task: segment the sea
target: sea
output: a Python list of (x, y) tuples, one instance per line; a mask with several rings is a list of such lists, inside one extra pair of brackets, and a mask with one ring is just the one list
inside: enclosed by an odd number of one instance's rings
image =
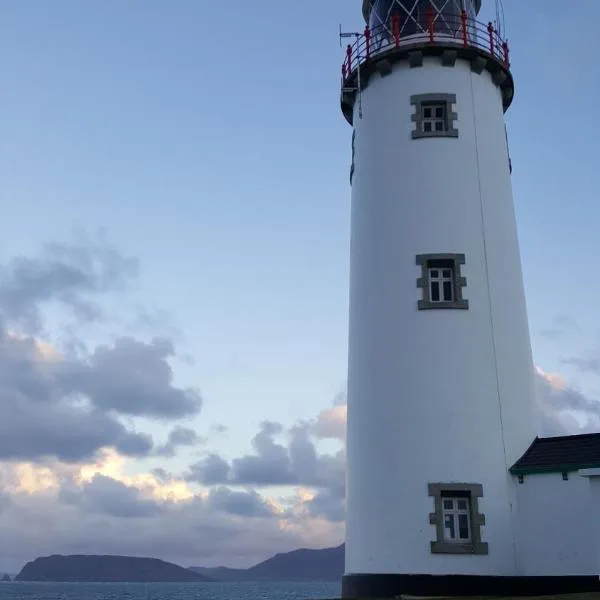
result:
[(28, 583), (14, 582), (0, 584), (0, 600), (326, 600), (340, 598), (341, 583), (306, 582), (296, 583), (267, 582), (261, 583), (219, 583), (215, 582), (205, 583), (162, 584), (158, 583), (99, 583), (95, 584), (81, 583)]

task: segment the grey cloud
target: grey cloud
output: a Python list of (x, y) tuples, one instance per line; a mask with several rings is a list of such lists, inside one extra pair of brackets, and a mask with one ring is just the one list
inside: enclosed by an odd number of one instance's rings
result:
[(43, 457), (56, 457), (65, 462), (76, 462), (93, 458), (100, 448), (110, 446), (114, 447), (122, 454), (132, 456), (144, 456), (150, 453), (153, 446), (151, 436), (127, 430), (119, 421), (96, 410), (89, 411), (83, 408), (61, 403), (37, 403), (25, 398), (16, 396), (4, 397), (0, 427), (0, 459), (34, 461)]
[(334, 455), (318, 454), (311, 438), (312, 432), (311, 424), (300, 423), (288, 430), (289, 442), (287, 446), (276, 442), (274, 438), (284, 432), (283, 426), (270, 422), (263, 422), (252, 443), (256, 453), (233, 459), (230, 464), (219, 455), (213, 454), (192, 465), (186, 476), (187, 481), (194, 481), (207, 485), (223, 484), (238, 485), (251, 485), (261, 487), (295, 485), (302, 485), (330, 491), (332, 495), (343, 498), (345, 494), (345, 453), (342, 449)]
[(97, 513), (118, 518), (139, 518), (156, 516), (163, 510), (162, 506), (155, 501), (143, 498), (138, 490), (113, 479), (102, 475), (96, 475), (92, 481), (79, 488), (72, 486), (61, 490), (60, 499), (67, 504), (76, 505), (87, 513)]
[(161, 467), (157, 467), (157, 468), (152, 469), (151, 473), (161, 482), (166, 482), (172, 479), (172, 474), (165, 469)]
[(266, 518), (275, 516), (273, 509), (267, 504), (261, 496), (254, 491), (241, 492), (232, 490), (226, 487), (221, 486), (211, 490), (209, 494), (207, 502), (208, 508), (212, 510), (223, 511), (230, 514), (243, 517), (256, 518)]
[(53, 371), (56, 361), (41, 358), (33, 340), (12, 337), (0, 328), (0, 395), (3, 399), (0, 423), (0, 459), (34, 460), (44, 456), (55, 456), (65, 461), (75, 461), (91, 458), (100, 447), (114, 446), (123, 454), (138, 456), (146, 455), (151, 451), (152, 441), (149, 436), (127, 430), (120, 421), (90, 404), (66, 394), (55, 378)]
[(283, 425), (266, 421), (261, 424), (259, 433), (253, 438), (252, 444), (257, 454), (234, 459), (231, 468), (233, 482), (243, 484), (266, 485), (278, 485), (295, 483), (297, 480), (291, 470), (290, 458), (287, 448), (275, 442), (273, 436), (283, 433)]
[[(118, 554), (136, 556), (153, 556), (183, 565), (202, 564), (213, 566), (220, 564), (243, 567), (250, 566), (276, 553), (316, 544), (323, 546), (340, 544), (343, 536), (343, 524), (335, 524), (328, 528), (319, 527), (317, 531), (307, 523), (305, 516), (286, 516), (291, 526), (282, 529), (278, 518), (274, 518), (254, 500), (220, 492), (205, 500), (198, 497), (182, 502), (156, 502), (160, 510), (144, 505), (140, 510), (138, 494), (121, 490), (122, 484), (114, 484), (99, 478), (82, 491), (67, 485), (62, 493), (15, 494), (0, 514), (0, 567), (12, 572), (18, 571), (26, 561), (37, 555), (62, 554)], [(127, 509), (115, 507), (115, 500), (119, 496)], [(239, 514), (256, 514), (256, 518), (245, 518)]]
[(578, 332), (580, 328), (576, 320), (565, 314), (561, 314), (554, 318), (552, 326), (541, 331), (540, 334), (544, 337), (554, 340), (559, 340), (569, 333)]
[[(17, 258), (0, 269), (0, 396), (3, 400), (0, 428), (0, 459), (34, 459), (53, 456), (65, 461), (90, 459), (100, 448), (110, 446), (127, 455), (144, 456), (151, 454), (153, 443), (150, 437), (125, 426), (120, 420), (120, 416), (137, 416), (165, 420), (173, 420), (197, 414), (201, 407), (201, 397), (196, 390), (174, 386), (172, 369), (168, 361), (176, 355), (173, 345), (168, 339), (157, 338), (148, 344), (129, 337), (118, 338), (112, 346), (102, 346), (88, 353), (82, 340), (72, 339), (65, 355), (44, 355), (32, 334), (17, 337), (8, 333), (9, 327), (17, 331), (35, 331), (39, 340), (42, 327), (42, 309), (47, 303), (56, 302), (79, 318), (97, 318), (94, 297), (103, 292), (127, 288), (137, 271), (137, 261), (123, 257), (108, 245), (85, 242), (79, 245), (47, 244), (39, 258)], [(169, 442), (171, 448), (193, 442), (189, 430), (176, 430)]]
[(345, 522), (345, 501), (344, 496), (341, 496), (329, 490), (325, 490), (317, 493), (307, 504), (308, 511), (311, 516), (317, 518), (322, 518), (334, 522)]
[[(537, 397), (541, 420), (542, 434), (547, 435), (566, 435), (598, 430), (600, 426), (600, 402), (588, 397), (581, 392), (569, 386), (559, 388), (551, 385), (541, 374), (537, 376)], [(583, 418), (585, 422), (582, 427), (574, 417), (574, 413)]]
[(600, 358), (591, 357), (589, 358), (568, 358), (560, 360), (564, 364), (573, 366), (582, 373), (600, 374)]
[(165, 457), (172, 457), (176, 454), (178, 447), (190, 447), (205, 443), (205, 439), (201, 437), (192, 429), (180, 426), (176, 426), (169, 434), (167, 443), (157, 449), (156, 454)]
[(186, 481), (200, 483), (204, 485), (211, 485), (228, 482), (230, 473), (230, 467), (227, 461), (218, 455), (211, 454), (202, 460), (191, 465), (189, 470), (185, 477)]
[(30, 332), (37, 332), (43, 329), (39, 306), (56, 300), (71, 309), (77, 318), (84, 320), (94, 320), (101, 317), (102, 311), (90, 296), (115, 290), (124, 289), (137, 274), (138, 260), (124, 257), (115, 249), (103, 243), (94, 243), (87, 240), (79, 244), (47, 244), (43, 248), (40, 256), (35, 258), (17, 257), (0, 269), (0, 312), (7, 321), (19, 323)]
[(176, 419), (197, 414), (201, 407), (201, 398), (198, 392), (192, 389), (180, 389), (172, 386), (173, 372), (167, 360), (174, 355), (174, 348), (169, 340), (156, 338), (149, 344), (130, 338), (119, 338), (112, 347), (101, 346), (90, 356), (88, 361), (74, 360), (61, 363), (58, 374), (61, 386), (69, 393), (81, 393), (90, 399), (94, 405), (103, 410), (112, 410), (124, 415)]

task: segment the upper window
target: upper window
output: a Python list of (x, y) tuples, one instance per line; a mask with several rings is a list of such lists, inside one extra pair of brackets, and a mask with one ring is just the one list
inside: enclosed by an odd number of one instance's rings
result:
[(453, 107), (456, 103), (456, 96), (452, 94), (424, 94), (411, 96), (411, 104), (415, 106), (415, 111), (411, 117), (416, 126), (412, 134), (413, 139), (428, 137), (458, 137), (458, 130), (454, 128), (454, 121), (457, 120), (457, 114), (453, 111)]
[(446, 104), (438, 103), (423, 103), (421, 108), (422, 112), (421, 124), (423, 133), (439, 132), (443, 132), (447, 130), (447, 108)]
[(416, 263), (421, 266), (422, 275), (417, 279), (417, 286), (423, 290), (423, 294), (418, 303), (419, 310), (442, 308), (468, 309), (468, 301), (462, 297), (462, 288), (467, 285), (466, 278), (462, 276), (460, 268), (465, 262), (465, 256), (461, 254), (427, 254), (416, 256)]
[(438, 266), (433, 265), (437, 261), (430, 261), (428, 268), (429, 278), (430, 298), (431, 302), (453, 302), (455, 298), (454, 289), (454, 266), (452, 261), (439, 261), (443, 263)]
[(488, 544), (481, 541), (481, 527), (485, 525), (485, 516), (479, 513), (478, 499), (483, 496), (483, 489), (480, 484), (432, 483), (429, 487), (429, 494), (434, 500), (434, 512), (430, 513), (429, 518), (430, 525), (434, 525), (436, 529), (436, 540), (431, 542), (431, 552), (435, 554), (488, 554)]

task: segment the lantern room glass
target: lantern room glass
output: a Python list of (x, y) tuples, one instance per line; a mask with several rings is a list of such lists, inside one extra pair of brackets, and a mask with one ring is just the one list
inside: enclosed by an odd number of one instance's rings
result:
[(463, 9), (471, 20), (476, 17), (475, 0), (374, 0), (370, 15), (369, 25), (372, 30), (379, 32), (377, 46), (386, 43), (388, 37), (392, 36), (392, 25), (394, 18), (400, 27), (400, 38), (426, 32), (428, 27), (428, 20), (431, 10), (435, 20), (435, 29), (437, 33), (455, 36), (462, 26), (460, 16)]

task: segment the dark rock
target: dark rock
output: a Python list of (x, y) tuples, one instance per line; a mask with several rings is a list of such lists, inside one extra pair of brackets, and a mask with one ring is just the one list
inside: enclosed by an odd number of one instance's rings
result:
[(341, 581), (344, 571), (345, 546), (341, 545), (337, 547), (319, 550), (301, 549), (286, 553), (278, 554), (248, 569), (231, 569), (224, 567), (211, 568), (197, 567), (189, 567), (193, 571), (215, 580), (222, 581)]
[(66, 556), (58, 555), (40, 557), (26, 564), (16, 577), (15, 581), (89, 582), (169, 582), (208, 581), (203, 575), (188, 570), (174, 564), (153, 558), (143, 558), (119, 556), (77, 555)]

